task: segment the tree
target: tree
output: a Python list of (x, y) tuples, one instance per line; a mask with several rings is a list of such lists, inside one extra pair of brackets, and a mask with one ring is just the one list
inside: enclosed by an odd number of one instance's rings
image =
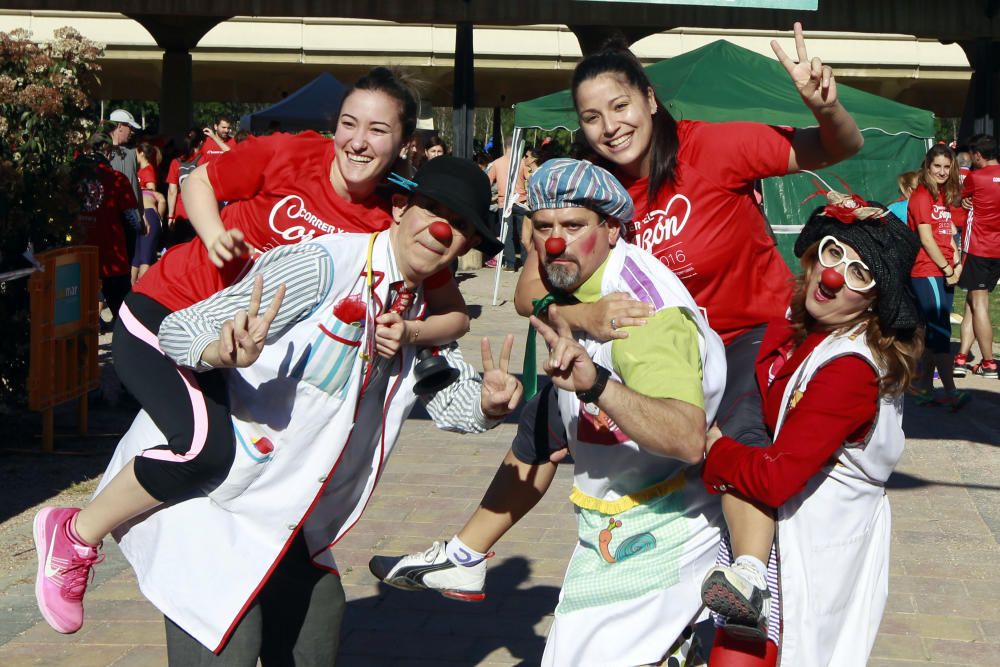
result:
[[(91, 101), (87, 92), (95, 88), (103, 48), (66, 26), (55, 31), (53, 41), (42, 43), (32, 41), (30, 32), (22, 29), (0, 34), (0, 202), (0, 271), (16, 266), (30, 241), (38, 251), (66, 244), (78, 205), (71, 181), (72, 160), (94, 126), (87, 116)], [(23, 400), (28, 357), (27, 280), (8, 282), (0, 294), (0, 368), (0, 401)]]

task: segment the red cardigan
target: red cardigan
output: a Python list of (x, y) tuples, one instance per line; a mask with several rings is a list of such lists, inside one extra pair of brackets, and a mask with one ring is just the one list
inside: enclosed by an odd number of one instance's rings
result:
[[(713, 493), (732, 491), (775, 509), (801, 491), (810, 478), (826, 466), (844, 442), (862, 440), (873, 425), (878, 401), (878, 377), (872, 367), (862, 358), (847, 356), (829, 362), (810, 379), (807, 390), (795, 407), (788, 412), (779, 437), (768, 448), (751, 448), (725, 436), (716, 441), (706, 459), (702, 475), (707, 489)], [(763, 398), (764, 421), (770, 432), (774, 433), (786, 386), (792, 374), (827, 334), (823, 332), (810, 334), (782, 365), (781, 360), (792, 341), (792, 332), (786, 319), (772, 322), (767, 328), (755, 366), (756, 379)], [(773, 365), (775, 378), (769, 381)]]

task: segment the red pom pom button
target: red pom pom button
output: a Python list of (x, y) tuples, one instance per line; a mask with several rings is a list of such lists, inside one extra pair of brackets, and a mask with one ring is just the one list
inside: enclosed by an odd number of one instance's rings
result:
[(821, 281), (824, 287), (833, 292), (840, 290), (843, 286), (845, 282), (844, 276), (833, 267), (824, 269), (821, 275)]
[(446, 246), (450, 246), (453, 237), (452, 228), (448, 223), (439, 220), (432, 223), (429, 227), (429, 232), (434, 239)]
[(551, 237), (545, 241), (545, 249), (547, 254), (551, 256), (557, 256), (562, 254), (565, 250), (566, 246), (566, 242), (563, 238)]
[(252, 441), (256, 449), (262, 454), (267, 455), (273, 453), (274, 447), (270, 440), (266, 437), (262, 437)]

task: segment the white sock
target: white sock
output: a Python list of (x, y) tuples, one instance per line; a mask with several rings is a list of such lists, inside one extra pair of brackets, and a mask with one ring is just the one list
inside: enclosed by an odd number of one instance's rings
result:
[(767, 567), (762, 561), (751, 555), (741, 555), (735, 559), (734, 565), (742, 563), (743, 565), (748, 566), (759, 576), (759, 579), (752, 582), (759, 588), (766, 589), (767, 573)]
[(453, 564), (461, 566), (470, 567), (479, 563), (485, 559), (486, 554), (478, 552), (464, 544), (456, 534), (446, 545), (446, 554), (448, 558)]

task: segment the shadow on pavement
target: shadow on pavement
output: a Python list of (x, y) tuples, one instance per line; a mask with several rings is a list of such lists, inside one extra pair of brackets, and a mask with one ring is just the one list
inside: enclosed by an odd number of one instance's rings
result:
[(559, 589), (551, 586), (521, 587), (530, 575), (530, 564), (525, 558), (512, 558), (490, 569), (488, 577), (488, 597), (481, 603), (468, 603), (451, 600), (432, 592), (406, 592), (380, 584), (378, 596), (349, 601), (344, 619), (338, 667), (370, 666), (375, 664), (410, 665), (477, 665), (499, 650), (505, 655), (496, 659), (505, 662), (511, 656), (524, 666), (540, 664), (546, 637), (535, 628), (543, 618), (555, 609)]
[(997, 424), (997, 416), (1000, 412), (1000, 393), (981, 389), (967, 389), (972, 399), (957, 412), (941, 406), (918, 406), (911, 395), (906, 397), (904, 411), (904, 431), (907, 438), (947, 440), (961, 440), (993, 446), (1000, 446), (1000, 428)]

